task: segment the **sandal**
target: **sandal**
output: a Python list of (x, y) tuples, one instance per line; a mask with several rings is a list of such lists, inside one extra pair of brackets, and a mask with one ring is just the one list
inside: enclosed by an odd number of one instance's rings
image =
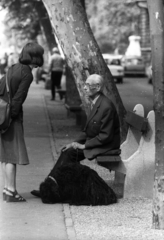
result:
[[(6, 195), (6, 202), (26, 202), (26, 201), (21, 195), (20, 196), (16, 190), (14, 192), (10, 190), (7, 189), (6, 192), (7, 190)], [(8, 195), (7, 193), (8, 192), (12, 195)]]
[(3, 201), (6, 201), (6, 192), (7, 188), (4, 188), (3, 191)]

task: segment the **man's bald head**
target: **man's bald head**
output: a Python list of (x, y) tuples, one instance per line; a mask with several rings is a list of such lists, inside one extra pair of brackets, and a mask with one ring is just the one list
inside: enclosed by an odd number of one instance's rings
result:
[(91, 84), (100, 84), (98, 85), (103, 86), (103, 79), (100, 75), (96, 74), (94, 74), (90, 75), (87, 79), (86, 82), (89, 82)]
[(85, 89), (86, 94), (88, 97), (93, 99), (102, 91), (103, 87), (103, 79), (100, 75), (96, 74), (93, 74), (91, 75), (87, 78), (84, 86), (84, 91)]

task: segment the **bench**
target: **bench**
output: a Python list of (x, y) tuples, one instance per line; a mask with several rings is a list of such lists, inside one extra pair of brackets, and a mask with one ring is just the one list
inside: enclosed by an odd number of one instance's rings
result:
[(133, 111), (134, 112), (128, 112), (126, 117), (126, 121), (129, 125), (128, 133), (127, 136), (126, 140), (121, 146), (121, 154), (115, 155), (102, 156), (98, 156), (96, 159), (97, 164), (115, 172), (114, 184), (120, 184), (122, 187), (122, 197), (124, 194), (125, 177), (127, 173), (127, 167), (124, 160), (128, 159), (129, 157), (137, 151), (140, 141), (142, 134), (146, 132), (148, 128), (148, 122), (146, 118), (144, 118), (144, 110), (142, 104), (137, 104), (139, 105), (136, 105)]
[(143, 197), (152, 199), (153, 195), (154, 174), (155, 166), (155, 115), (154, 111), (150, 111), (147, 116), (148, 122), (148, 131), (142, 134), (137, 151), (136, 151), (128, 158), (124, 160), (122, 160), (126, 168), (126, 175), (124, 187), (124, 197), (128, 198), (133, 197)]

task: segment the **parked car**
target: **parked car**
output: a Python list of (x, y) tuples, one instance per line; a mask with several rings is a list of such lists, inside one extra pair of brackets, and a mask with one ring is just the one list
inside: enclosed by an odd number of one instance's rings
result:
[(146, 71), (146, 75), (148, 79), (148, 83), (151, 84), (152, 84), (152, 65), (151, 65), (147, 67)]
[(106, 54), (102, 54), (102, 55), (104, 59), (107, 64), (107, 65), (110, 70), (112, 75), (118, 84), (119, 83), (123, 83), (124, 71), (124, 69), (122, 65), (121, 66), (121, 61), (122, 55), (118, 55)]
[(140, 75), (141, 76), (145, 76), (146, 74), (146, 68), (142, 58), (141, 57), (129, 56), (130, 57), (124, 56), (122, 59), (122, 64), (124, 68), (124, 72), (125, 76), (132, 76), (130, 75), (136, 76)]

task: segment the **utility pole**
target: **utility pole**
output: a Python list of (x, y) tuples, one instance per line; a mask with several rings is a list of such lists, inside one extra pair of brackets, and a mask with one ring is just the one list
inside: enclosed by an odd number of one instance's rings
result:
[(153, 81), (154, 93), (154, 100), (155, 122), (155, 172), (154, 177), (153, 198), (153, 211), (152, 209), (153, 217), (153, 228), (158, 229), (164, 229), (164, 21), (163, 0), (147, 0), (150, 22), (150, 30), (152, 54)]

